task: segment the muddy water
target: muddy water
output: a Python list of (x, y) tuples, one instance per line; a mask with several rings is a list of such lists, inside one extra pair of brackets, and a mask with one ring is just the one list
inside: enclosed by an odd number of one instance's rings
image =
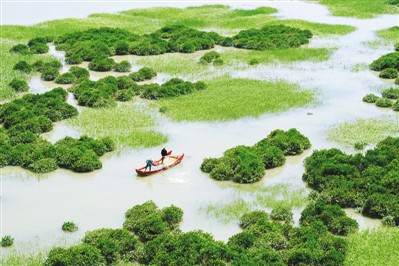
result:
[[(184, 220), (181, 227), (184, 231), (196, 229), (202, 229), (213, 234), (216, 239), (225, 240), (240, 230), (234, 221), (226, 225), (199, 212), (199, 207), (205, 204), (225, 199), (235, 191), (240, 190), (240, 186), (213, 181), (198, 169), (204, 157), (220, 157), (226, 149), (239, 145), (252, 145), (276, 128), (287, 129), (295, 127), (309, 137), (313, 145), (312, 150), (337, 146), (326, 140), (326, 130), (336, 123), (363, 118), (377, 117), (385, 113), (376, 108), (371, 108), (359, 100), (367, 93), (380, 91), (387, 86), (380, 79), (368, 71), (349, 71), (359, 64), (368, 64), (373, 60), (386, 52), (386, 47), (372, 49), (364, 45), (364, 41), (372, 41), (376, 39), (374, 31), (396, 25), (398, 19), (394, 16), (383, 16), (369, 20), (359, 20), (329, 16), (326, 8), (320, 5), (307, 3), (268, 2), (264, 3), (239, 4), (245, 8), (251, 8), (257, 5), (268, 5), (279, 8), (279, 18), (296, 18), (319, 22), (351, 24), (357, 27), (356, 31), (346, 36), (326, 38), (313, 38), (310, 47), (333, 47), (337, 48), (329, 61), (320, 63), (305, 62), (282, 65), (260, 66), (247, 70), (227, 70), (234, 77), (244, 77), (267, 80), (284, 80), (300, 84), (304, 88), (311, 88), (317, 90), (317, 104), (302, 108), (293, 109), (280, 114), (266, 115), (256, 118), (244, 118), (237, 121), (218, 123), (175, 123), (163, 118), (159, 129), (170, 139), (164, 146), (178, 153), (185, 153), (186, 157), (181, 164), (165, 172), (145, 178), (138, 177), (133, 173), (133, 169), (142, 165), (146, 158), (158, 156), (162, 147), (127, 151), (119, 155), (111, 154), (102, 158), (103, 166), (101, 170), (86, 174), (77, 174), (61, 169), (49, 174), (38, 176), (17, 167), (0, 168), (3, 188), (2, 198), (2, 232), (13, 236), (16, 240), (16, 248), (26, 249), (26, 243), (33, 243), (30, 248), (45, 247), (65, 241), (70, 243), (79, 239), (85, 231), (103, 227), (120, 227), (124, 220), (124, 212), (134, 205), (152, 199), (161, 207), (174, 204), (184, 209)], [(302, 187), (303, 160), (311, 151), (297, 157), (289, 157), (285, 166), (267, 171), (265, 178), (257, 184), (249, 185), (256, 188), (289, 180), (294, 187)], [(54, 141), (66, 135), (76, 136), (80, 134), (62, 122), (57, 124), (52, 132), (45, 134), (46, 139)], [(53, 84), (42, 82), (39, 77), (34, 77), (30, 83), (32, 91), (38, 93), (51, 89)], [(60, 229), (63, 222), (73, 220), (81, 228), (77, 233), (65, 234)], [(100, 78), (103, 73), (91, 72), (93, 79)], [(366, 220), (361, 228), (369, 227)], [(62, 59), (58, 52), (52, 51), (52, 53)], [(69, 98), (69, 102), (74, 103), (73, 98)], [(161, 81), (167, 77), (161, 75)], [(296, 212), (295, 219), (300, 218)], [(175, 5), (172, 1), (167, 5)], [(314, 115), (307, 115), (310, 111)]]

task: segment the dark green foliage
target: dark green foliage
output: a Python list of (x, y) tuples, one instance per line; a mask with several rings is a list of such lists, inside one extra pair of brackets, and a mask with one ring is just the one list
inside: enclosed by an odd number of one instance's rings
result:
[(399, 52), (394, 52), (385, 55), (372, 62), (370, 65), (370, 69), (376, 71), (381, 71), (388, 68), (393, 68), (397, 70), (399, 70)]
[(0, 242), (0, 246), (3, 247), (9, 247), (13, 245), (14, 241), (14, 240), (10, 235), (7, 235), (3, 236)]
[(51, 81), (56, 79), (60, 74), (57, 68), (50, 67), (43, 70), (42, 71), (41, 79), (43, 79), (45, 81)]
[(357, 150), (362, 150), (366, 147), (364, 146), (367, 146), (367, 143), (361, 142), (356, 142), (354, 145), (354, 149)]
[(258, 65), (260, 63), (258, 59), (252, 59), (249, 61), (249, 65)]
[(386, 89), (382, 92), (382, 96), (383, 98), (394, 99), (399, 99), (399, 90), (398, 88), (394, 88), (390, 87), (392, 88)]
[(30, 47), (31, 47), (38, 44), (47, 44), (47, 42), (48, 42), (46, 37), (35, 37), (37, 38), (32, 38), (34, 39), (29, 40), (27, 46)]
[(22, 80), (21, 80), (14, 78), (9, 84), (9, 86), (15, 90), (17, 92), (25, 92), (29, 90), (29, 87), (26, 81)]
[(300, 221), (301, 225), (306, 226), (310, 225), (315, 222), (319, 221), (323, 222), (330, 232), (334, 234), (341, 235), (347, 235), (348, 233), (352, 233), (358, 230), (358, 224), (355, 220), (350, 218), (346, 216), (345, 212), (341, 209), (339, 205), (329, 205), (324, 203), (320, 201), (318, 201), (309, 204), (303, 211), (301, 215)]
[(261, 29), (256, 29), (242, 30), (236, 35), (232, 38), (234, 46), (241, 48), (259, 50), (288, 49), (287, 48), (301, 47), (301, 45), (309, 43), (309, 40), (312, 36), (311, 32), (307, 30), (301, 30), (297, 28), (290, 27), (282, 25), (274, 25), (272, 26), (266, 26)]
[(22, 44), (18, 44), (14, 46), (10, 49), (10, 52), (15, 53), (26, 55), (31, 53), (27, 45)]
[(29, 163), (28, 169), (36, 173), (45, 173), (54, 171), (59, 168), (58, 167), (56, 160), (53, 158), (43, 158), (45, 159), (40, 159), (30, 164)]
[(96, 57), (90, 62), (88, 66), (90, 70), (103, 72), (112, 70), (114, 68), (115, 64), (114, 60), (105, 56), (99, 56), (97, 57)]
[(151, 240), (164, 233), (168, 232), (177, 228), (179, 224), (182, 220), (183, 213), (181, 209), (172, 205), (172, 206), (159, 210), (153, 201), (148, 201), (141, 205), (137, 205), (127, 211), (125, 214), (126, 219), (123, 225), (124, 228), (134, 233), (139, 236), (141, 240), (145, 242)]
[(89, 78), (90, 75), (88, 70), (87, 69), (75, 66), (72, 66), (69, 70), (69, 72), (76, 76), (77, 79), (80, 79)]
[(82, 241), (83, 243), (94, 247), (98, 249), (106, 260), (107, 264), (111, 264), (117, 262), (121, 260), (126, 261), (132, 261), (134, 257), (134, 252), (138, 245), (138, 240), (128, 231), (124, 229), (111, 229), (103, 228), (96, 230), (87, 232), (84, 237)]
[(77, 79), (77, 78), (74, 74), (70, 72), (66, 72), (66, 73), (60, 75), (55, 79), (55, 83), (60, 84), (69, 84), (74, 83)]
[(224, 64), (224, 61), (220, 58), (218, 58), (213, 61), (213, 66), (220, 66)]
[(131, 63), (130, 63), (126, 60), (122, 61), (120, 63), (116, 63), (115, 66), (115, 71), (118, 72), (130, 72), (131, 67), (132, 67)]
[(45, 44), (41, 43), (36, 43), (38, 44), (35, 44), (30, 47), (30, 51), (35, 54), (43, 54), (48, 52), (49, 51), (49, 47)]
[(274, 208), (273, 209), (271, 213), (270, 216), (273, 220), (281, 221), (284, 221), (288, 223), (292, 223), (293, 221), (293, 214), (290, 208), (285, 206), (278, 206)]
[(275, 130), (266, 138), (261, 140), (252, 147), (238, 146), (226, 151), (223, 157), (218, 159), (214, 158), (205, 158), (201, 166), (202, 172), (210, 173), (210, 177), (219, 181), (230, 180), (240, 183), (252, 183), (258, 181), (263, 177), (265, 169), (278, 167), (285, 163), (285, 155), (292, 155), (301, 153), (306, 149), (310, 148), (310, 144), (309, 139), (295, 129), (291, 129), (285, 132), (282, 130)]
[(389, 79), (394, 79), (398, 77), (398, 70), (394, 68), (386, 68), (382, 70), (379, 75), (380, 78)]
[(220, 58), (220, 54), (218, 52), (214, 51), (211, 51), (206, 53), (200, 58), (200, 62), (203, 62), (207, 64), (213, 63), (216, 59)]
[(129, 74), (129, 76), (133, 81), (138, 82), (147, 80), (151, 79), (157, 75), (157, 73), (151, 68), (147, 67), (143, 67), (136, 72)]
[(399, 112), (399, 101), (397, 101), (392, 105), (392, 109), (397, 112), (398, 110)]
[(379, 143), (375, 149), (367, 151), (365, 155), (360, 154), (354, 155), (346, 155), (342, 151), (335, 149), (316, 151), (309, 157), (305, 161), (305, 173), (303, 178), (310, 186), (318, 191), (328, 195), (326, 203), (333, 204), (337, 204), (343, 207), (361, 208), (364, 215), (372, 217), (381, 218), (389, 215), (394, 217), (396, 222), (399, 223), (399, 203), (398, 199), (399, 179), (398, 171), (399, 151), (399, 138), (389, 137)]
[(73, 222), (71, 221), (67, 221), (69, 222), (64, 222), (62, 226), (62, 230), (66, 232), (74, 232), (78, 230), (78, 226)]
[(364, 96), (362, 100), (364, 101), (362, 102), (371, 103), (375, 103), (379, 98), (379, 97), (373, 94), (366, 94), (368, 95)]
[(45, 262), (44, 266), (84, 266), (88, 265), (95, 266), (100, 266), (104, 265), (106, 261), (102, 255), (101, 256), (100, 250), (92, 246), (84, 244), (79, 244), (81, 245), (73, 246), (67, 249), (59, 247), (55, 247), (51, 249)]
[(31, 65), (29, 65), (26, 61), (22, 60), (18, 62), (14, 65), (13, 70), (17, 70), (22, 72), (25, 73), (29, 73), (33, 71), (31, 70), (33, 70)]
[(293, 128), (285, 132), (282, 130), (276, 130), (272, 131), (266, 139), (267, 143), (272, 146), (277, 146), (282, 150), (285, 155), (294, 155), (301, 154), (304, 150), (309, 149), (311, 145), (309, 139), (303, 135), (298, 131), (294, 128)]
[(111, 76), (106, 77), (97, 81), (85, 80), (74, 86), (73, 91), (75, 97), (78, 101), (79, 106), (80, 105), (97, 108), (103, 107), (107, 107), (115, 105), (114, 94), (118, 89), (118, 83), (116, 78)]
[(378, 107), (387, 108), (392, 107), (393, 104), (391, 100), (387, 98), (381, 98), (376, 101), (376, 106)]
[(395, 47), (395, 51), (399, 51), (399, 43), (398, 43), (396, 45), (395, 43), (394, 49)]

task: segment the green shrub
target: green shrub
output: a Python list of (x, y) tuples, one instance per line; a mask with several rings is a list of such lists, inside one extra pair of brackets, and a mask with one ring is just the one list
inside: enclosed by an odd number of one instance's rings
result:
[(218, 165), (219, 161), (219, 159), (215, 158), (205, 158), (202, 163), (200, 167), (201, 171), (206, 172), (204, 173), (209, 173)]
[(133, 98), (134, 94), (134, 91), (130, 89), (121, 89), (123, 90), (118, 90), (115, 94), (115, 98), (119, 101), (129, 101)]
[(14, 241), (14, 240), (10, 235), (6, 235), (4, 236), (3, 236), (0, 243), (1, 247), (9, 247), (13, 245)]
[(214, 66), (219, 66), (224, 65), (224, 61), (222, 59), (218, 58), (214, 60), (213, 63)]
[(362, 100), (364, 101), (362, 102), (371, 103), (375, 103), (379, 98), (379, 97), (373, 94), (366, 94), (368, 95), (364, 96)]
[(35, 37), (37, 38), (33, 38), (29, 40), (27, 45), (29, 46), (27, 47), (31, 47), (38, 44), (46, 44), (48, 42), (46, 37)]
[(52, 81), (56, 79), (60, 74), (58, 70), (58, 69), (50, 67), (42, 71), (41, 79), (45, 81)]
[(172, 230), (177, 229), (182, 220), (183, 216), (183, 210), (180, 208), (173, 205), (160, 210), (162, 211), (162, 220), (167, 223), (168, 227)]
[(394, 68), (385, 68), (387, 69), (383, 69), (380, 73), (379, 76), (380, 78), (389, 79), (394, 79), (398, 77), (398, 70)]
[(354, 149), (357, 150), (362, 150), (366, 147), (364, 146), (367, 146), (367, 143), (361, 142), (356, 142), (354, 145)]
[(74, 83), (77, 79), (77, 78), (74, 74), (70, 72), (66, 72), (66, 73), (60, 75), (55, 79), (55, 83), (60, 84), (69, 84)]
[(59, 168), (58, 167), (56, 160), (53, 158), (42, 158), (44, 159), (40, 159), (30, 164), (29, 163), (28, 169), (36, 173), (46, 173), (54, 171)]
[(276, 146), (272, 146), (268, 143), (267, 139), (264, 139), (256, 143), (254, 147), (256, 152), (257, 152), (262, 159), (265, 168), (267, 169), (274, 168), (280, 166), (284, 164), (286, 160), (284, 153), (280, 148)]
[(97, 71), (105, 72), (106, 71), (111, 71), (114, 67), (115, 63), (113, 59), (111, 58), (106, 57), (98, 56), (91, 61), (88, 66), (90, 70)]
[(22, 60), (18, 62), (14, 65), (13, 70), (17, 70), (22, 72), (24, 73), (28, 73), (32, 72), (33, 69), (32, 66), (25, 61)]
[(392, 105), (392, 109), (395, 111), (399, 111), (399, 101), (397, 101)]
[(134, 72), (128, 75), (133, 81), (138, 82), (151, 79), (157, 75), (157, 73), (152, 69), (148, 67), (144, 67), (135, 72)]
[(131, 67), (132, 67), (131, 63), (125, 60), (123, 61), (119, 62), (121, 63), (116, 63), (115, 66), (115, 71), (118, 72), (130, 72)]
[(394, 45), (395, 51), (399, 51), (399, 43), (398, 43)]
[(390, 87), (392, 88), (386, 89), (382, 92), (382, 96), (385, 98), (392, 99), (399, 99), (399, 89), (395, 88), (394, 88)]
[(275, 130), (270, 133), (266, 139), (266, 142), (271, 146), (277, 146), (283, 151), (284, 155), (292, 155), (301, 154), (305, 150), (310, 148), (311, 146), (309, 139), (303, 135), (296, 129), (292, 128), (285, 132), (282, 130)]
[(285, 206), (278, 206), (274, 208), (273, 209), (271, 213), (270, 216), (273, 220), (281, 221), (284, 221), (288, 223), (292, 223), (293, 221), (293, 214), (290, 208)]
[(250, 59), (249, 63), (247, 64), (252, 65), (258, 65), (260, 63), (258, 59)]
[(49, 47), (45, 44), (41, 43), (36, 43), (38, 44), (35, 44), (30, 47), (30, 51), (35, 54), (43, 54), (48, 52), (49, 51)]
[(22, 44), (18, 44), (14, 46), (10, 49), (10, 52), (24, 55), (27, 55), (31, 53), (27, 45)]
[(395, 80), (395, 84), (398, 85), (399, 85), (399, 77)]
[(69, 72), (76, 76), (77, 79), (88, 78), (89, 78), (90, 75), (88, 70), (87, 69), (75, 66), (72, 66), (69, 70)]
[(399, 52), (393, 52), (395, 53), (390, 53), (383, 56), (374, 61), (370, 64), (370, 69), (376, 71), (381, 71), (388, 68), (392, 68), (399, 69)]
[(381, 221), (381, 224), (388, 227), (394, 227), (396, 226), (395, 219), (393, 216), (389, 215), (384, 217), (383, 217)]
[(214, 62), (214, 60), (220, 58), (220, 54), (218, 52), (214, 51), (211, 51), (206, 53), (200, 58), (200, 62), (202, 61), (207, 63), (209, 64)]
[(387, 108), (392, 107), (393, 104), (391, 100), (386, 98), (381, 98), (376, 101), (376, 106), (384, 108)]
[(58, 265), (73, 266), (73, 265), (80, 266), (89, 265), (96, 266), (100, 266), (105, 264), (105, 260), (98, 249), (89, 245), (81, 244), (79, 245), (73, 246), (67, 249), (59, 247), (55, 247), (51, 249), (46, 260), (44, 265), (49, 266), (60, 266)]
[(69, 222), (64, 222), (62, 226), (62, 230), (66, 232), (74, 232), (78, 230), (78, 226), (73, 222), (71, 221), (67, 221)]
[(15, 90), (17, 92), (25, 92), (29, 90), (29, 87), (26, 81), (22, 80), (21, 80), (14, 78), (9, 84), (9, 86)]

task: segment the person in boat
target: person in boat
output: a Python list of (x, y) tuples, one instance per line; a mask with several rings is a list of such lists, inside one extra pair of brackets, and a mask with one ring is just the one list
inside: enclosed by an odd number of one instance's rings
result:
[(168, 153), (166, 149), (164, 147), (161, 151), (161, 157), (162, 155), (161, 163), (164, 164), (164, 160)]
[(147, 159), (146, 164), (145, 170), (146, 172), (148, 167), (149, 169), (150, 172), (151, 170), (151, 168), (153, 164), (153, 160), (151, 159)]

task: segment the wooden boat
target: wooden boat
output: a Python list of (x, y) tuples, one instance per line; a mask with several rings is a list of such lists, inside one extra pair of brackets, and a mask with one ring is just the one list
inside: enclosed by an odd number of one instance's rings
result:
[(162, 158), (153, 162), (153, 164), (151, 168), (151, 170), (145, 170), (146, 166), (139, 168), (135, 169), (136, 173), (139, 175), (146, 176), (162, 171), (166, 170), (178, 164), (182, 161), (184, 157), (184, 153), (180, 155), (171, 155), (172, 150), (167, 153), (169, 154), (165, 158), (164, 163), (161, 163)]

